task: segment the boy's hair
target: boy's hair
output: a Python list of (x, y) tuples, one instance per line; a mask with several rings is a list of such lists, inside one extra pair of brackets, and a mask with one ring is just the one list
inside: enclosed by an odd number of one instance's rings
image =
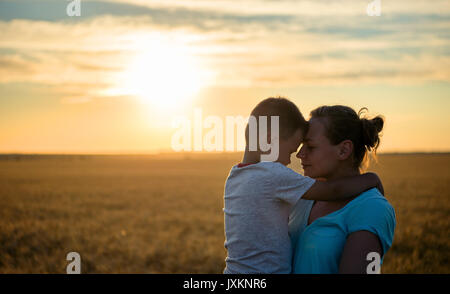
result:
[[(304, 118), (299, 109), (293, 102), (283, 97), (270, 97), (262, 101), (255, 107), (250, 115), (256, 117), (257, 122), (259, 122), (259, 116), (266, 116), (268, 126), (271, 126), (271, 116), (279, 116), (279, 131), (280, 139), (289, 139), (299, 128), (306, 134), (309, 124)], [(249, 125), (247, 124), (245, 135), (247, 144), (249, 143)]]

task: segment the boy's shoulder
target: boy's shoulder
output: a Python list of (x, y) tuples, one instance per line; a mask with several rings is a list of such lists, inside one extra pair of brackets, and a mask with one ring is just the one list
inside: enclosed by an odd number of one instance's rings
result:
[(303, 178), (304, 176), (291, 169), (284, 165), (278, 162), (273, 162), (266, 161), (253, 164), (238, 164), (232, 167), (230, 173), (230, 177), (238, 176), (257, 177), (267, 177), (272, 179), (279, 179), (281, 180), (287, 178)]
[(275, 173), (284, 172), (294, 172), (289, 168), (278, 162), (263, 161), (263, 162), (256, 163), (250, 164), (238, 164), (232, 167), (231, 172), (246, 172), (244, 173), (261, 172)]

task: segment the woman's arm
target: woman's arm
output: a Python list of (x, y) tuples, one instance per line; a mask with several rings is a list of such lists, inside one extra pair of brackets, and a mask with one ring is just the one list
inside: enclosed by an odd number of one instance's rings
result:
[(381, 258), (383, 254), (382, 247), (378, 236), (368, 231), (356, 231), (348, 236), (341, 258), (340, 262), (339, 271), (340, 274), (367, 274), (367, 267), (372, 261), (367, 259), (367, 255), (372, 252), (377, 252)]

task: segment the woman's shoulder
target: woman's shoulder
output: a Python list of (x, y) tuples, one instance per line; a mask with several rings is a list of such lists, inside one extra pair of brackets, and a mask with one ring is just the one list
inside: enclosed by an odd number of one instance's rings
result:
[(373, 188), (364, 192), (354, 199), (353, 204), (350, 208), (348, 212), (351, 213), (356, 213), (360, 215), (363, 214), (377, 214), (375, 215), (385, 214), (395, 216), (394, 208), (384, 196), (375, 188)]
[(366, 202), (375, 203), (373, 202), (378, 202), (385, 203), (385, 202), (389, 204), (388, 200), (380, 192), (377, 188), (372, 188), (360, 194), (355, 200), (359, 200), (360, 203)]

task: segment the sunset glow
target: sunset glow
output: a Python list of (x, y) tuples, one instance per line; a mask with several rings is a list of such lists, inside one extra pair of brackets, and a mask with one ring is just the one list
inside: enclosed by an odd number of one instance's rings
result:
[(71, 17), (66, 14), (67, 1), (44, 0), (40, 1), (0, 0), (0, 152), (81, 152), (146, 152), (171, 151), (171, 137), (176, 130), (171, 128), (171, 120), (179, 114), (192, 118), (194, 108), (200, 108), (205, 117), (247, 116), (258, 101), (271, 96), (285, 96), (297, 104), (305, 117), (317, 106), (343, 103), (357, 110), (367, 106), (371, 115), (384, 115), (386, 122), (380, 152), (450, 152), (450, 121), (446, 110), (450, 108), (450, 7), (446, 0), (426, 1), (382, 1), (381, 16), (368, 16), (366, 9), (369, 2), (328, 0), (307, 1), (273, 0), (214, 1), (192, 0), (149, 1), (133, 0), (82, 1), (81, 15)]
[(142, 103), (151, 107), (155, 107), (160, 110), (167, 110), (183, 106), (198, 93), (198, 91), (208, 85), (208, 74), (206, 71), (189, 51), (189, 47), (185, 45), (163, 40), (156, 40), (143, 44), (139, 44), (135, 55), (130, 60), (123, 71), (118, 73), (113, 87), (103, 92), (107, 95), (118, 96), (132, 96), (137, 98)]

